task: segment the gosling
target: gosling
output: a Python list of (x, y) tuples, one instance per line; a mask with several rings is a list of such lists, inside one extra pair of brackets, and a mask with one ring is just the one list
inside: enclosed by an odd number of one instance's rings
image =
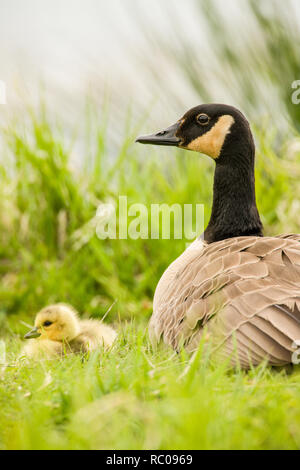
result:
[(71, 306), (64, 304), (55, 304), (44, 308), (36, 315), (34, 328), (23, 337), (29, 340), (22, 350), (22, 356), (26, 356), (30, 358), (35, 358), (43, 356), (49, 358), (75, 353), (85, 354), (95, 350), (101, 346), (107, 349), (111, 347), (118, 334), (109, 326), (105, 325), (100, 321), (94, 320), (80, 320), (77, 313)]

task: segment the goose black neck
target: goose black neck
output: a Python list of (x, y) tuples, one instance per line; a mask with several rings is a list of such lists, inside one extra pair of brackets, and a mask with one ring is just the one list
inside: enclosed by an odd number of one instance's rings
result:
[(245, 153), (245, 147), (242, 155), (232, 154), (224, 154), (220, 160), (216, 162), (216, 167), (214, 181), (214, 190), (212, 211), (209, 223), (204, 233), (205, 240), (210, 243), (239, 236), (263, 236), (263, 228), (256, 204), (254, 166), (255, 153), (254, 146), (249, 146)]

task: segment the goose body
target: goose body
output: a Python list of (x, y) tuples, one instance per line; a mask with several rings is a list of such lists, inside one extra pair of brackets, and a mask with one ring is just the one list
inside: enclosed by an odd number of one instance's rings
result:
[(80, 320), (76, 311), (70, 306), (63, 304), (56, 304), (44, 308), (36, 316), (34, 329), (24, 336), (29, 341), (23, 348), (22, 355), (32, 358), (44, 357), (51, 358), (73, 353), (87, 353), (97, 349), (100, 345), (107, 349), (112, 345), (116, 338), (117, 334), (110, 326), (104, 324), (100, 321), (94, 320)]
[(284, 235), (276, 237), (264, 237), (255, 198), (254, 165), (255, 150), (251, 131), (248, 122), (238, 110), (230, 106), (210, 104), (193, 108), (174, 125), (158, 134), (139, 138), (140, 143), (173, 145), (205, 153), (215, 160), (216, 165), (213, 204), (211, 218), (202, 240), (198, 239), (177, 259), (172, 263), (160, 279), (154, 296), (153, 311), (149, 326), (151, 342), (163, 341), (177, 350), (183, 345), (191, 352), (197, 349), (201, 340), (209, 339), (214, 358), (220, 360), (229, 359), (232, 365), (240, 364), (245, 369), (267, 360), (270, 365), (279, 366), (293, 362), (293, 354), (297, 348), (295, 341), (300, 341), (300, 234)]

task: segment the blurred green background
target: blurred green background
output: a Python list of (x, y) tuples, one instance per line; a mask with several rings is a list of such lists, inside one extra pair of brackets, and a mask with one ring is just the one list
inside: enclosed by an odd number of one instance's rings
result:
[[(0, 217), (1, 263), (0, 309), (3, 320), (7, 316), (30, 317), (45, 304), (58, 301), (69, 302), (82, 312), (100, 316), (115, 302), (110, 317), (147, 319), (151, 311), (151, 302), (155, 286), (163, 270), (185, 247), (185, 241), (145, 240), (100, 241), (95, 234), (95, 214), (100, 202), (118, 201), (118, 195), (127, 195), (129, 203), (196, 203), (205, 203), (205, 220), (209, 218), (212, 190), (213, 165), (206, 157), (163, 148), (146, 148), (133, 144), (138, 133), (152, 132), (175, 121), (190, 107), (199, 103), (221, 101), (238, 106), (251, 121), (257, 144), (257, 198), (267, 235), (299, 230), (299, 172), (300, 144), (299, 134), (300, 106), (292, 103), (292, 83), (300, 77), (299, 7), (297, 2), (240, 0), (228, 2), (191, 0), (183, 3), (172, 0), (164, 2), (114, 1), (110, 8), (103, 2), (88, 2), (85, 9), (80, 2), (46, 4), (48, 11), (39, 14), (38, 3), (30, 0), (32, 31), (28, 40), (25, 35), (30, 25), (13, 29), (12, 14), (18, 20), (23, 10), (17, 0), (11, 3), (2, 0), (4, 29), (0, 35), (8, 37), (14, 31), (15, 51), (25, 49), (22, 60), (16, 61), (14, 70), (6, 69), (7, 104), (1, 106), (1, 213)], [(73, 42), (83, 46), (69, 54)], [(117, 61), (127, 64), (121, 72), (117, 67)], [(11, 65), (16, 58), (11, 54), (5, 61)], [(18, 322), (13, 322), (14, 328), (18, 331)], [(45, 67), (51, 67), (52, 76)]]
[[(250, 120), (257, 147), (256, 177), (257, 201), (267, 235), (300, 231), (300, 106), (292, 103), (293, 82), (300, 79), (300, 3), (292, 0), (206, 0), (52, 0), (0, 0), (0, 79), (6, 83), (7, 105), (0, 105), (0, 305), (0, 355), (6, 349), (6, 357), (0, 358), (0, 449), (119, 449), (178, 449), (201, 448), (248, 449), (299, 448), (299, 372), (288, 377), (283, 370), (277, 374), (263, 366), (245, 375), (241, 370), (229, 375), (223, 367), (213, 369), (201, 352), (191, 361), (184, 352), (176, 357), (168, 351), (153, 352), (148, 343), (146, 325), (151, 314), (153, 293), (163, 270), (186, 248), (186, 240), (99, 240), (95, 232), (97, 207), (102, 203), (118, 203), (119, 195), (128, 196), (128, 204), (143, 203), (149, 208), (152, 203), (201, 203), (205, 205), (205, 223), (210, 217), (214, 165), (207, 157), (176, 149), (143, 147), (134, 143), (137, 135), (159, 130), (179, 119), (188, 108), (204, 102), (221, 102), (237, 106)], [(111, 353), (98, 352), (85, 363), (78, 356), (36, 365), (20, 363), (18, 358), (23, 336), (39, 308), (54, 302), (69, 302), (82, 314), (101, 317), (109, 310), (107, 318), (118, 329), (119, 339)]]

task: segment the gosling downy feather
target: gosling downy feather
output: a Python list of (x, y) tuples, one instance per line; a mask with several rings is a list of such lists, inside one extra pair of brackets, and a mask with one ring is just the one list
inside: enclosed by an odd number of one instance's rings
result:
[(216, 167), (215, 171), (213, 204), (211, 218), (202, 240), (198, 239), (176, 260), (168, 268), (159, 282), (154, 297), (153, 314), (148, 328), (153, 344), (161, 339), (176, 350), (183, 344), (190, 353), (197, 349), (202, 338), (209, 338), (212, 346), (213, 355), (217, 360), (230, 358), (231, 365), (238, 364), (246, 369), (267, 360), (270, 365), (281, 366), (292, 362), (292, 355), (296, 348), (294, 341), (300, 340), (300, 234), (289, 234), (276, 237), (263, 237), (262, 225), (256, 205), (254, 172), (255, 146), (249, 125), (242, 113), (233, 107), (220, 104), (207, 104), (191, 109), (174, 125), (156, 134), (138, 138), (137, 142), (159, 145), (172, 145), (206, 154), (214, 160)]
[(44, 356), (49, 357), (61, 356), (72, 353), (86, 353), (94, 350), (101, 346), (108, 348), (111, 346), (116, 338), (117, 334), (110, 326), (104, 324), (100, 321), (94, 320), (80, 320), (77, 313), (71, 306), (63, 304), (56, 304), (44, 308), (38, 313), (35, 319), (35, 328), (24, 336), (29, 341), (24, 347), (21, 354), (30, 357)]

